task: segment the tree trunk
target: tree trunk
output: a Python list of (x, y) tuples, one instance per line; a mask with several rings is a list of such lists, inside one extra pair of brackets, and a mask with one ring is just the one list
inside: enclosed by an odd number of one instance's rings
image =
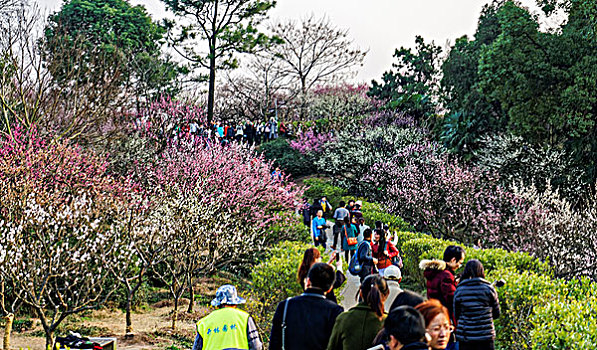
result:
[(174, 330), (176, 329), (176, 325), (178, 313), (178, 308), (179, 298), (175, 298), (174, 301), (174, 308), (172, 318), (172, 322), (171, 329)]
[(132, 321), (131, 313), (132, 303), (132, 296), (131, 294), (127, 297), (126, 310), (126, 314), (125, 319), (126, 317), (126, 323), (125, 334), (129, 334), (133, 332)]
[(5, 350), (9, 350), (10, 348), (10, 339), (14, 317), (14, 314), (10, 313), (5, 317), (6, 319), (6, 323), (4, 332), (3, 343), (3, 349)]
[(194, 303), (194, 293), (192, 281), (193, 280), (189, 279), (189, 303), (187, 311), (187, 313), (193, 313)]
[(46, 348), (49, 349), (53, 349), (55, 341), (55, 334), (53, 330), (51, 331), (46, 331)]

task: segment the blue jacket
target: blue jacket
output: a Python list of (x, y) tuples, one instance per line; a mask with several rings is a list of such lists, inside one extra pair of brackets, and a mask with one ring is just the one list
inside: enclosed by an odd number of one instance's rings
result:
[(312, 222), (312, 228), (314, 236), (314, 237), (318, 237), (322, 235), (322, 234), (321, 230), (316, 227), (326, 225), (327, 221), (323, 217), (321, 218), (315, 217)]

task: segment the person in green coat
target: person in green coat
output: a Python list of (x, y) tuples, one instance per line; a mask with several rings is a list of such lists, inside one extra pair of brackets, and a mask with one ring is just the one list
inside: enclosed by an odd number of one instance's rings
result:
[(365, 350), (370, 348), (377, 334), (383, 327), (383, 321), (385, 317), (384, 310), (384, 303), (389, 293), (389, 289), (385, 279), (377, 275), (370, 275), (365, 278), (360, 286), (359, 295), (360, 302), (354, 307), (338, 316), (335, 322), (328, 345), (327, 350)]
[(344, 225), (340, 229), (339, 233), (342, 238), (342, 248), (345, 253), (345, 260), (350, 263), (350, 260), (355, 253), (357, 249), (357, 244), (351, 245), (348, 244), (348, 238), (356, 238), (358, 234), (357, 228), (351, 222), (350, 218), (348, 216), (344, 218)]

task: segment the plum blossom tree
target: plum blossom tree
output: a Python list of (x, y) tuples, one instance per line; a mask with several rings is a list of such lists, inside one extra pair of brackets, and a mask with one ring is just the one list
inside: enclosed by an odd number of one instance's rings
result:
[(186, 141), (167, 149), (160, 157), (158, 164), (148, 170), (148, 176), (155, 185), (154, 205), (152, 217), (165, 235), (158, 244), (162, 244), (168, 253), (155, 272), (168, 287), (174, 300), (174, 313), (172, 319), (172, 328), (176, 328), (178, 302), (186, 288), (191, 287), (195, 276), (209, 274), (219, 269), (232, 268), (253, 262), (256, 254), (266, 245), (285, 238), (268, 232), (271, 226), (285, 219), (282, 213), (298, 205), (302, 191), (284, 179), (280, 181), (271, 178), (271, 163), (265, 161), (252, 150), (237, 144), (226, 146)]
[(13, 130), (13, 138), (0, 139), (0, 231), (3, 239), (0, 245), (1, 278), (8, 286), (14, 297), (33, 310), (39, 318), (45, 333), (47, 345), (52, 346), (56, 329), (64, 319), (70, 315), (98, 307), (107, 299), (114, 289), (106, 285), (106, 278), (109, 274), (109, 266), (116, 263), (114, 257), (128, 249), (123, 243), (118, 233), (127, 222), (128, 204), (135, 200), (128, 195), (136, 192), (136, 187), (125, 179), (116, 179), (106, 173), (107, 163), (102, 158), (65, 143), (46, 143), (33, 131), (24, 134), (17, 128)]

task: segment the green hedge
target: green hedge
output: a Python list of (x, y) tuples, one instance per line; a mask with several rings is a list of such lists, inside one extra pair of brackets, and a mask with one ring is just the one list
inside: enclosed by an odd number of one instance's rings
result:
[[(586, 349), (597, 343), (597, 284), (587, 280), (566, 281), (553, 278), (552, 270), (547, 262), (543, 262), (525, 253), (511, 252), (500, 249), (475, 249), (462, 245), (466, 251), (465, 261), (477, 258), (484, 264), (488, 281), (503, 279), (506, 283), (504, 287), (497, 288), (503, 315), (495, 321), (496, 333), (496, 348), (503, 350), (534, 349), (538, 350), (557, 349)], [(423, 274), (418, 265), (422, 259), (441, 259), (445, 248), (455, 242), (432, 238), (424, 234), (411, 232), (399, 232), (397, 236), (399, 249), (402, 254), (404, 262), (403, 274), (406, 281), (416, 290), (425, 290), (425, 282)]]
[[(305, 250), (313, 246), (309, 244), (300, 242), (291, 242), (287, 241), (280, 243), (272, 248), (268, 249), (265, 259), (255, 267), (251, 273), (251, 278), (252, 284), (246, 307), (246, 310), (254, 317), (263, 339), (267, 342), (268, 340), (273, 314), (278, 303), (289, 297), (298, 295), (303, 292), (297, 279), (298, 269), (303, 257)], [(323, 254), (323, 250), (320, 246), (320, 252), (322, 252), (322, 261), (328, 261), (329, 256)]]
[(309, 179), (305, 179), (303, 183), (309, 187), (304, 191), (304, 196), (311, 201), (315, 199), (320, 197), (325, 196), (330, 203), (334, 208), (338, 207), (340, 202), (347, 191), (344, 189), (333, 185), (327, 180), (319, 178), (311, 178)]

